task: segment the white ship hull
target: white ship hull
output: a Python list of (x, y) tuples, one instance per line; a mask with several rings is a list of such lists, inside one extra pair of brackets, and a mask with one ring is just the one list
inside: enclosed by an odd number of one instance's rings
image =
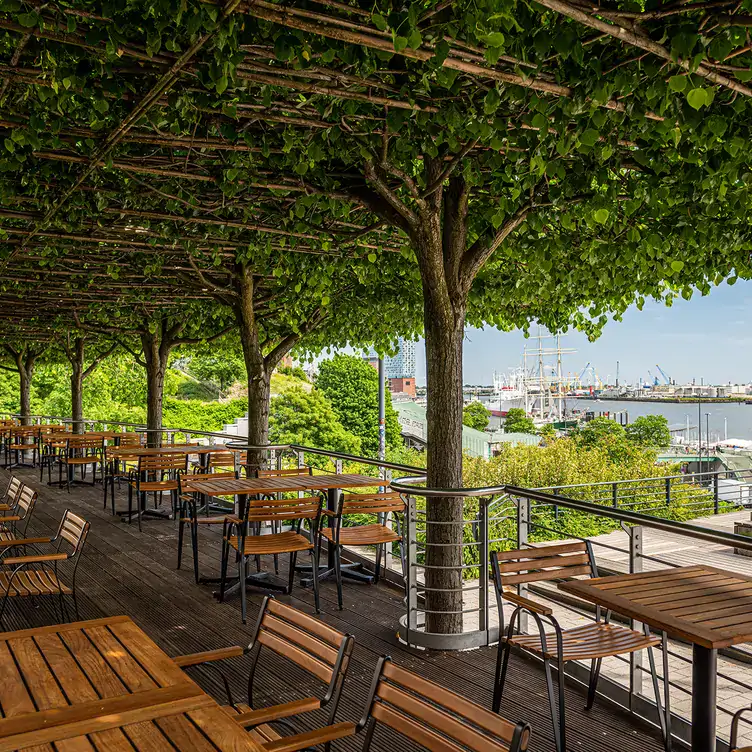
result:
[(525, 400), (523, 394), (513, 394), (515, 395), (504, 396), (504, 395), (492, 397), (486, 404), (487, 410), (488, 408), (495, 417), (504, 416), (512, 408), (525, 408)]

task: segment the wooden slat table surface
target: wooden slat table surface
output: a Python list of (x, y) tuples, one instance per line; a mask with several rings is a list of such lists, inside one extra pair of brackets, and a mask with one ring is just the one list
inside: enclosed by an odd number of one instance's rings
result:
[(152, 456), (166, 454), (197, 454), (202, 455), (220, 452), (232, 452), (237, 451), (222, 445), (197, 445), (184, 444), (180, 445), (168, 445), (160, 447), (135, 447), (133, 446), (108, 448), (107, 452), (108, 458), (117, 459), (121, 456), (126, 456), (130, 457), (139, 456)]
[(627, 575), (621, 575), (560, 583), (560, 589), (667, 632), (672, 635), (709, 649), (717, 649), (752, 641), (752, 577), (707, 566), (698, 565)]
[(385, 482), (377, 478), (355, 474), (333, 474), (307, 475), (257, 478), (241, 478), (237, 479), (227, 478), (209, 479), (190, 481), (193, 488), (208, 496), (219, 496), (269, 494), (286, 492), (324, 491), (360, 487), (376, 487)]
[(180, 750), (258, 750), (258, 746), (224, 713), (210, 696), (205, 693), (126, 615), (89, 621), (44, 627), (0, 634), (0, 752), (27, 749), (37, 752), (91, 752), (95, 750), (166, 749), (165, 736)]
[(74, 438), (79, 437), (86, 438), (114, 440), (120, 438), (123, 434), (122, 432), (110, 431), (89, 431), (82, 434), (78, 434), (71, 432), (61, 432), (44, 435), (43, 438), (46, 441), (64, 441), (70, 438)]

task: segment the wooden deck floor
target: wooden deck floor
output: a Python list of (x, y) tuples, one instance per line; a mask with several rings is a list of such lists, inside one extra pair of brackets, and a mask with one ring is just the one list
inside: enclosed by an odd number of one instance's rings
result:
[[(23, 469), (14, 472), (39, 491), (39, 501), (29, 530), (40, 535), (54, 532), (63, 510), (68, 506), (91, 521), (91, 534), (79, 568), (78, 583), (81, 618), (128, 614), (170, 655), (249, 643), (249, 631), (264, 593), (249, 588), (249, 626), (241, 624), (238, 597), (220, 604), (213, 598), (211, 586), (194, 585), (189, 545), (181, 572), (176, 570), (177, 525), (167, 520), (145, 521), (142, 533), (102, 509), (102, 487), (74, 487), (70, 493), (39, 483), (38, 470)], [(424, 653), (407, 649), (396, 641), (395, 626), (401, 611), (400, 593), (384, 586), (367, 586), (345, 583), (345, 610), (338, 611), (333, 583), (323, 583), (321, 619), (356, 637), (356, 648), (338, 720), (359, 719), (378, 655), (390, 654), (396, 662), (489, 708), (496, 648), (459, 653)], [(662, 748), (656, 732), (638, 726), (627, 714), (598, 702), (592, 711), (584, 713), (584, 694), (574, 687), (567, 695), (568, 750), (580, 752), (615, 750), (622, 752), (656, 752)], [(511, 720), (529, 721), (533, 729), (531, 749), (548, 752), (554, 748), (542, 670), (531, 660), (512, 658), (503, 712)], [(282, 659), (270, 660), (257, 671), (255, 706), (290, 700), (318, 687)], [(55, 622), (50, 603), (35, 606), (26, 602), (11, 607), (4, 619), (3, 630)], [(201, 569), (205, 575), (218, 570), (218, 536), (204, 533), (200, 548)], [(376, 734), (372, 749), (379, 752), (409, 752), (415, 748), (383, 731)], [(243, 699), (248, 665), (240, 658), (227, 666), (235, 696)], [(294, 606), (313, 613), (313, 594), (297, 586), (291, 597), (281, 597)], [(219, 699), (224, 696), (217, 678), (192, 670), (196, 679)], [(362, 739), (339, 742), (335, 749), (359, 750)], [(5, 487), (8, 471), (0, 470), (0, 486)], [(125, 505), (124, 490), (120, 490), (119, 508)]]

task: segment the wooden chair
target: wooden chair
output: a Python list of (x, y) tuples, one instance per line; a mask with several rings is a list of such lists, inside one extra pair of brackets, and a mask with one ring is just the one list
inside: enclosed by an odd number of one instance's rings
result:
[(188, 458), (186, 454), (170, 453), (154, 455), (139, 455), (137, 469), (130, 472), (128, 501), (128, 514), (130, 522), (133, 514), (132, 507), (134, 492), (137, 498), (138, 508), (137, 512), (139, 531), (141, 530), (141, 517), (146, 505), (146, 494), (151, 492), (154, 496), (154, 507), (158, 507), (157, 500), (165, 491), (170, 493), (173, 514), (177, 514), (178, 504), (178, 477), (180, 473), (186, 474)]
[[(0, 564), (13, 569), (0, 569), (0, 592), (4, 593), (0, 612), (0, 625), (10, 598), (58, 596), (60, 600), (62, 619), (67, 620), (67, 611), (64, 596), (69, 595), (73, 600), (76, 618), (79, 618), (78, 606), (76, 598), (76, 573), (81, 554), (89, 531), (89, 522), (66, 509), (55, 536), (44, 541), (40, 539), (26, 539), (27, 543), (20, 541), (14, 542), (14, 546), (47, 542), (51, 552), (17, 556), (5, 556), (0, 560)], [(64, 561), (73, 566), (69, 578), (70, 585), (66, 585), (59, 576), (58, 568)]]
[(729, 747), (730, 752), (752, 752), (752, 746), (738, 747), (738, 730), (739, 724), (745, 714), (752, 712), (752, 707), (747, 707), (739, 710), (733, 715), (731, 727)]
[(23, 484), (18, 477), (11, 475), (5, 492), (1, 498), (0, 496), (0, 511), (10, 511), (15, 504), (19, 492)]
[[(646, 627), (644, 633), (609, 623), (610, 611), (601, 621), (601, 609), (597, 608), (595, 622), (568, 629), (562, 629), (550, 608), (511, 590), (511, 586), (583, 576), (592, 577), (599, 576), (589, 541), (496, 552), (490, 553), (499, 614), (500, 634), (492, 708), (499, 713), (511, 648), (515, 647), (543, 660), (557, 752), (566, 750), (564, 689), (565, 663), (575, 660), (591, 662), (591, 667), (586, 709), (590, 709), (594, 702), (602, 659), (647, 649), (655, 696), (665, 745), (669, 748), (671, 735), (667, 731), (667, 718), (661, 710), (661, 700), (652, 648), (661, 643), (661, 637), (650, 635)], [(517, 623), (523, 611), (532, 616), (537, 628), (533, 634), (516, 634)], [(517, 606), (511, 615), (505, 637), (503, 605), (505, 600)], [(551, 672), (552, 661), (556, 665), (558, 676), (558, 712)], [(553, 627), (553, 632), (545, 632), (544, 619)], [(668, 676), (664, 676), (665, 693), (668, 693)]]
[[(382, 554), (386, 565), (386, 546), (403, 540), (399, 532), (400, 524), (398, 515), (404, 513), (405, 504), (399, 493), (393, 492), (368, 494), (341, 494), (338, 509), (334, 512), (324, 511), (330, 518), (330, 527), (322, 526), (320, 536), (335, 546), (334, 566), (336, 578), (339, 609), (343, 609), (341, 550), (343, 546), (376, 546), (376, 556), (373, 583), (379, 582)], [(343, 526), (343, 518), (354, 515), (373, 517), (374, 523), (351, 526)], [(390, 513), (397, 522), (397, 531), (390, 529), (387, 524)]]
[[(244, 520), (230, 519), (223, 543), (220, 600), (224, 597), (230, 548), (236, 552), (240, 585), (242, 622), (246, 622), (246, 599), (247, 561), (249, 557), (260, 557), (266, 555), (290, 554), (289, 582), (284, 592), (289, 595), (293, 590), (297, 554), (302, 551), (308, 551), (312, 558), (314, 599), (317, 614), (320, 609), (318, 579), (319, 564), (318, 546), (314, 545), (317, 538), (322, 509), (322, 499), (317, 496), (289, 499), (267, 499), (248, 502)], [(260, 526), (266, 522), (292, 526), (287, 532), (275, 532), (265, 535), (260, 534)], [(307, 524), (310, 538), (300, 534), (304, 520)]]
[[(317, 619), (267, 596), (262, 604), (251, 644), (245, 649), (237, 647), (183, 656), (173, 660), (183, 668), (209, 664), (209, 662), (250, 653), (251, 657), (247, 704), (234, 703), (227, 683), (229, 705), (224, 708), (242, 726), (249, 729), (251, 737), (266, 750), (283, 749), (287, 752), (293, 752), (324, 744), (327, 750), (332, 740), (354, 735), (355, 723), (334, 722), (354, 645), (354, 638), (331, 627)], [(260, 661), (262, 650), (267, 650), (291, 662), (327, 687), (323, 698), (312, 695), (288, 702), (256, 709), (253, 702), (253, 683)], [(280, 735), (272, 725), (286, 720), (325, 708), (327, 712), (325, 725), (314, 730), (286, 736)]]
[[(59, 477), (58, 481), (61, 488), (64, 484), (69, 492), (73, 482), (84, 482), (86, 468), (91, 466), (92, 472), (91, 486), (97, 482), (96, 474), (97, 468), (102, 462), (104, 442), (102, 438), (88, 437), (84, 435), (76, 435), (68, 438), (65, 447), (58, 456)], [(81, 478), (77, 481), (75, 479), (75, 467), (80, 468)], [(62, 476), (65, 468), (65, 478)]]
[(236, 471), (236, 453), (232, 451), (218, 451), (207, 454), (207, 459), (205, 463), (197, 462), (193, 464), (194, 472), (199, 473), (209, 473), (217, 471), (223, 473)]
[(356, 727), (358, 731), (366, 730), (362, 751), (368, 752), (376, 729), (381, 725), (386, 726), (427, 749), (443, 752), (524, 752), (528, 747), (531, 732), (528, 724), (520, 722), (515, 724), (455, 693), (394, 664), (386, 655), (378, 661), (364, 715)]
[(9, 510), (10, 514), (0, 517), (0, 543), (12, 542), (24, 537), (35, 508), (38, 496), (36, 491), (23, 483), (19, 483), (19, 487), (14, 501)]
[(39, 460), (40, 468), (40, 484), (43, 480), (43, 475), (46, 466), (48, 473), (48, 483), (52, 483), (52, 467), (56, 463), (61, 452), (65, 449), (66, 443), (66, 438), (49, 438), (55, 434), (59, 434), (68, 432), (70, 427), (65, 425), (51, 427), (49, 426), (44, 430), (40, 430), (39, 440), (40, 440)]
[[(192, 486), (194, 480), (225, 478), (237, 478), (237, 472), (211, 472), (202, 474), (196, 473), (188, 475), (178, 474), (179, 520), (178, 540), (177, 569), (181, 569), (185, 524), (189, 525), (190, 529), (195, 579), (196, 583), (200, 582), (198, 558), (198, 531), (200, 526), (225, 526), (228, 516), (233, 514), (234, 508), (230, 507), (220, 514), (210, 515), (208, 499), (199, 490)], [(203, 512), (204, 516), (199, 516), (199, 508)]]
[[(8, 467), (18, 467), (26, 465), (35, 468), (39, 452), (39, 429), (35, 426), (28, 426), (22, 427), (20, 426), (15, 428), (10, 434), (9, 442), (7, 446), (8, 463)], [(24, 462), (25, 456), (29, 451), (31, 454), (31, 461), (30, 465)]]
[(309, 475), (313, 474), (313, 467), (303, 467), (301, 468), (269, 469), (256, 469), (256, 477), (260, 478), (283, 477)]
[[(104, 453), (103, 509), (107, 508), (108, 486), (110, 490), (112, 512), (115, 516), (115, 481), (129, 481), (131, 470), (137, 467), (138, 461), (138, 455), (129, 455), (114, 457), (109, 454), (110, 447), (105, 444)], [(117, 440), (117, 446), (111, 447), (116, 449), (131, 447), (135, 449), (144, 446), (141, 434), (134, 432), (122, 432)]]

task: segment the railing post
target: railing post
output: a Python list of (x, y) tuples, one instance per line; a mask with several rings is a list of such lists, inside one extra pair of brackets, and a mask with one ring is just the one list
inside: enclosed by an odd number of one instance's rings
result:
[(718, 474), (713, 475), (713, 483), (714, 505), (714, 513), (715, 515), (719, 514), (719, 481)]
[[(391, 571), (393, 567), (393, 559), (392, 546), (387, 544), (386, 548), (384, 566), (386, 571)], [(392, 473), (390, 469), (386, 468), (381, 468), (381, 474), (384, 484), (383, 490), (385, 491), (390, 485), (392, 478)], [(393, 530), (393, 516), (387, 515), (386, 526), (389, 530)]]
[[(558, 504), (554, 504), (554, 518), (557, 523), (559, 520), (559, 508)], [(555, 496), (555, 497), (559, 495), (559, 490), (558, 488), (554, 488), (552, 492), (553, 496)]]
[(298, 468), (303, 468), (305, 465), (305, 461), (304, 452), (299, 450), (298, 452), (297, 450), (297, 464)]
[[(643, 562), (642, 558), (643, 548), (643, 528), (639, 526), (629, 527), (629, 574), (643, 572)], [(642, 694), (643, 666), (643, 651), (636, 651), (630, 654), (630, 689), (629, 700), (630, 710), (633, 710), (633, 699), (635, 695)], [(641, 632), (643, 628), (642, 623), (631, 620), (631, 629)]]
[(480, 530), (479, 553), (479, 631), (486, 631), (486, 645), (490, 644), (489, 601), (489, 528), (488, 505), (491, 499), (481, 498), (479, 502), (479, 522)]
[(666, 506), (669, 507), (671, 503), (671, 478), (667, 477), (665, 481), (665, 498)]
[(335, 460), (335, 470), (336, 474), (342, 474), (343, 464), (342, 460), (338, 458), (338, 459)]
[[(527, 546), (529, 541), (529, 529), (531, 517), (531, 500), (517, 497), (517, 548), (523, 548)], [(527, 633), (528, 621), (527, 612), (521, 611), (519, 619), (519, 630), (523, 633)], [(520, 595), (525, 596), (528, 590), (527, 585), (521, 584), (518, 588)]]
[(418, 601), (417, 590), (417, 561), (418, 557), (417, 534), (417, 507), (416, 498), (412, 495), (407, 495), (407, 502), (406, 517), (407, 555), (406, 570), (405, 574), (407, 579), (406, 589), (407, 623), (407, 643), (411, 645), (410, 633), (418, 629), (417, 616)]
[(618, 486), (616, 482), (612, 482), (612, 505), (614, 508), (618, 508)]

